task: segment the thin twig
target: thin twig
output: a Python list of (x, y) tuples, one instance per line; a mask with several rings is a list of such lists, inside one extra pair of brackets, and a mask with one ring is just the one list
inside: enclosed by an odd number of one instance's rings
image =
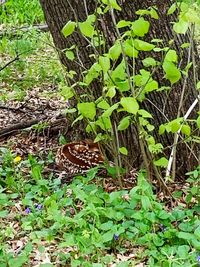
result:
[(177, 145), (181, 130), (184, 122), (185, 122), (192, 111), (200, 100), (200, 93), (198, 97), (198, 98), (195, 99), (195, 100), (190, 107), (183, 118), (183, 121), (181, 126), (176, 135), (176, 138), (175, 138), (173, 147), (169, 158), (168, 165), (166, 171), (166, 177), (169, 177), (170, 176), (171, 168), (173, 163), (174, 157), (174, 152), (176, 149), (176, 145)]
[[(177, 144), (180, 134), (182, 126), (185, 121), (189, 115), (188, 116), (185, 115), (181, 126), (177, 133), (175, 133), (174, 138), (174, 145), (171, 152), (169, 159), (168, 164), (166, 171), (166, 177), (169, 177), (171, 172), (171, 167), (172, 169), (172, 180), (176, 179), (175, 178), (176, 160), (176, 152)], [(181, 94), (179, 105), (177, 113), (177, 118), (179, 118), (181, 113), (181, 110), (183, 105), (187, 82), (188, 77), (186, 75), (185, 77)], [(190, 111), (189, 114), (191, 113), (191, 112), (198, 102), (199, 101), (196, 99), (189, 109), (188, 111)], [(189, 50), (188, 55), (187, 64), (189, 64), (191, 56), (191, 44)], [(191, 33), (190, 41), (190, 45), (193, 37), (194, 31), (192, 35)], [(193, 105), (196, 101), (197, 100), (197, 102), (194, 106), (193, 108)], [(187, 115), (188, 113), (188, 112), (186, 113)]]
[(18, 54), (15, 58), (8, 62), (2, 67), (0, 68), (0, 72), (1, 71), (14, 62), (18, 60), (19, 60), (19, 56)]

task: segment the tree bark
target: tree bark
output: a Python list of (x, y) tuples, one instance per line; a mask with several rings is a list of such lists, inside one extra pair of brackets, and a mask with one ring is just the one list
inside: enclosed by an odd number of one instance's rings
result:
[[(64, 26), (69, 20), (82, 22), (86, 20), (88, 14), (93, 14), (99, 1), (89, 0), (84, 1), (76, 0), (40, 0), (44, 13), (47, 24), (51, 33), (62, 63), (68, 71), (72, 70), (76, 71), (77, 75), (76, 79), (82, 80), (82, 72), (90, 67), (94, 62), (92, 57), (89, 57), (92, 51), (86, 39), (77, 31), (67, 38), (64, 37), (61, 31)], [(118, 2), (122, 9), (120, 12), (115, 12), (117, 22), (122, 19), (133, 21), (137, 17), (134, 12), (140, 9), (147, 9), (156, 5), (159, 16), (159, 20), (150, 19), (150, 31), (146, 40), (151, 40), (155, 38), (159, 38), (163, 40), (163, 46), (168, 46), (169, 40), (175, 39), (173, 47), (180, 55), (180, 45), (190, 41), (188, 35), (174, 35), (171, 22), (177, 21), (177, 14), (167, 15), (167, 12), (173, 1), (169, 0), (162, 1), (158, 0), (148, 0), (144, 1), (138, 0), (119, 0)], [(156, 92), (149, 94), (147, 100), (144, 100), (143, 107), (153, 115), (153, 124), (158, 128), (160, 124), (176, 118), (182, 90), (183, 90), (183, 79), (180, 80), (168, 94), (165, 92)], [(133, 126), (125, 132), (119, 133), (120, 145), (128, 147), (129, 155), (128, 162), (135, 167), (139, 167), (142, 161), (141, 154), (141, 150), (139, 144), (138, 130)], [(177, 146), (177, 174), (179, 177), (196, 166), (198, 163), (191, 151), (183, 142)], [(117, 37), (111, 14), (107, 11), (98, 22), (98, 26), (101, 30), (107, 42), (108, 47), (105, 47), (105, 52), (113, 43)], [(198, 78), (193, 75), (193, 70), (191, 70), (188, 78), (184, 97), (185, 101), (180, 116), (184, 115), (197, 96), (195, 85)], [(75, 44), (78, 48), (79, 54), (79, 64), (75, 61), (68, 61), (63, 50), (70, 47)], [(157, 130), (154, 134), (157, 142), (161, 142), (165, 148), (166, 147), (173, 145), (173, 136), (169, 134), (159, 135)], [(95, 98), (102, 95), (102, 87), (99, 82), (95, 82), (87, 93), (92, 93)], [(162, 71), (156, 71), (153, 78), (161, 85), (168, 85), (164, 78)], [(187, 66), (188, 51), (182, 55), (181, 66)], [(136, 72), (141, 68), (141, 59), (145, 57), (146, 53), (141, 53), (140, 60), (137, 60), (136, 67)], [(161, 60), (161, 54), (151, 53), (156, 60)], [(193, 153), (199, 153), (198, 149), (196, 145), (192, 145)], [(164, 151), (168, 157), (171, 148)]]

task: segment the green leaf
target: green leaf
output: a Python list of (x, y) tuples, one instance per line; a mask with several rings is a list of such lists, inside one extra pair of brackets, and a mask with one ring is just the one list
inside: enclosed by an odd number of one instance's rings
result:
[(147, 57), (149, 58), (144, 58), (146, 59), (142, 60), (143, 65), (146, 67), (152, 66), (156, 66), (156, 60), (154, 58), (150, 57)]
[(106, 232), (106, 233), (102, 235), (102, 239), (105, 244), (107, 242), (113, 240), (113, 232), (111, 231), (110, 231)]
[(119, 42), (116, 42), (109, 50), (109, 55), (112, 60), (114, 60), (118, 59), (122, 51), (121, 50), (121, 46)]
[(159, 18), (157, 11), (153, 8), (151, 8), (150, 11), (150, 13), (149, 13), (152, 18), (157, 19)]
[(130, 124), (130, 116), (127, 116), (123, 118), (120, 122), (118, 126), (118, 130), (120, 131), (124, 130), (128, 128)]
[(135, 98), (131, 97), (122, 97), (120, 102), (126, 112), (127, 111), (129, 113), (131, 113), (135, 115), (138, 111), (139, 110), (139, 106), (137, 100)]
[(196, 87), (198, 91), (200, 88), (200, 81), (198, 82), (197, 83)]
[(38, 180), (42, 179), (42, 175), (41, 170), (42, 167), (40, 165), (36, 165), (32, 167), (31, 172), (31, 176), (34, 178), (32, 179)]
[(150, 25), (151, 24), (147, 21), (142, 17), (132, 23), (132, 27), (131, 28), (133, 33), (137, 36), (142, 37), (146, 34), (148, 33)]
[(178, 59), (177, 52), (174, 50), (170, 49), (167, 53), (164, 60), (165, 60), (176, 63)]
[(27, 261), (29, 260), (27, 256), (17, 256), (14, 258), (10, 258), (8, 261), (8, 266), (11, 266), (20, 267), (24, 266)]
[(90, 21), (86, 20), (85, 22), (79, 22), (79, 27), (81, 32), (84, 36), (89, 37), (91, 38), (94, 34), (94, 27), (92, 26)]
[(74, 57), (74, 52), (72, 51), (66, 51), (65, 54), (68, 59), (72, 61), (74, 60), (75, 56)]
[(181, 46), (181, 48), (185, 49), (183, 48), (189, 48), (191, 44), (189, 43), (183, 43)]
[(197, 125), (197, 126), (200, 130), (200, 117), (199, 115), (196, 121)]
[(96, 62), (97, 63), (94, 63), (88, 71), (87, 75), (85, 77), (84, 82), (88, 85), (95, 79), (100, 75), (100, 71), (102, 70), (101, 66)]
[(122, 81), (117, 79), (116, 78), (115, 83), (120, 92), (122, 92), (122, 93), (130, 90), (130, 88), (128, 80), (129, 79), (123, 80)]
[(67, 234), (69, 233), (64, 233), (63, 238), (64, 236), (64, 242), (59, 245), (59, 247), (67, 247), (74, 246), (76, 243), (73, 233)]
[(130, 21), (120, 20), (117, 24), (117, 28), (121, 28), (126, 27), (131, 25), (131, 22)]
[(71, 114), (76, 112), (76, 108), (71, 108), (73, 109), (66, 109), (65, 111), (66, 115), (67, 113)]
[(118, 5), (116, 0), (101, 0), (103, 3), (108, 5), (114, 9), (119, 10), (117, 11), (121, 11), (121, 7)]
[(153, 118), (151, 114), (145, 110), (144, 109), (140, 109), (138, 112), (138, 114), (142, 116), (144, 118)]
[(194, 234), (189, 233), (185, 232), (178, 232), (177, 235), (178, 237), (185, 240), (190, 241), (194, 239)]
[(106, 109), (110, 108), (110, 106), (106, 100), (103, 100), (97, 104), (97, 107), (103, 109), (108, 110)]
[(94, 103), (92, 102), (86, 102), (84, 103), (78, 103), (77, 107), (79, 111), (79, 112), (83, 117), (93, 120), (96, 114), (96, 108)]
[(178, 22), (174, 23), (173, 28), (174, 31), (179, 34), (185, 34), (187, 32), (189, 25), (190, 24), (182, 19), (181, 18)]
[(118, 108), (119, 104), (117, 103), (113, 105), (105, 111), (102, 115), (103, 118), (103, 116), (106, 117), (110, 117), (113, 111)]
[(151, 144), (147, 147), (149, 147), (149, 151), (154, 154), (156, 154), (161, 153), (163, 149), (163, 145), (160, 143), (156, 143), (158, 144)]
[(105, 130), (109, 130), (113, 127), (112, 126), (111, 122), (110, 117), (101, 116), (100, 118), (94, 123), (102, 129), (102, 130), (107, 131)]
[(146, 51), (152, 51), (150, 50), (154, 49), (155, 45), (149, 43), (138, 39), (135, 39), (134, 42), (135, 47), (137, 50)]
[(168, 161), (165, 157), (161, 157), (159, 160), (155, 161), (154, 162), (155, 165), (161, 167), (167, 167), (168, 163)]
[(127, 148), (123, 147), (120, 147), (119, 150), (120, 153), (124, 155), (128, 155), (128, 152)]
[(181, 132), (187, 136), (190, 136), (191, 133), (191, 129), (189, 125), (183, 125), (181, 129)]
[(106, 231), (112, 229), (113, 225), (113, 221), (109, 221), (100, 225), (100, 229)]
[(92, 133), (96, 132), (96, 128), (97, 128), (95, 124), (95, 122), (90, 122), (86, 127), (86, 132), (88, 133), (92, 132)]
[(175, 3), (174, 2), (168, 10), (167, 15), (170, 15), (174, 13), (177, 8), (177, 4)]
[(99, 64), (101, 67), (104, 73), (107, 73), (110, 68), (110, 60), (108, 56), (100, 56), (99, 59)]
[(137, 10), (135, 13), (138, 15), (142, 15), (140, 16), (146, 15), (150, 15), (152, 18), (157, 19), (159, 18), (158, 14), (155, 9), (156, 8), (151, 7), (153, 8), (147, 9), (149, 10), (145, 9), (143, 9)]
[(167, 79), (173, 84), (180, 80), (181, 76), (181, 74), (179, 70), (175, 65), (174, 63), (168, 61), (164, 61), (163, 66), (163, 68), (166, 74), (165, 77)]
[(141, 203), (144, 210), (148, 210), (151, 206), (151, 202), (148, 196), (143, 195), (141, 198)]
[(109, 52), (108, 52), (111, 59), (114, 60), (118, 59), (118, 58), (120, 55), (122, 51), (121, 46), (119, 42), (116, 42), (109, 50)]
[(124, 42), (124, 43), (123, 45), (125, 54), (130, 57), (132, 57), (137, 58), (138, 56), (138, 52), (134, 46), (133, 45), (132, 41), (128, 39)]
[(107, 94), (106, 92), (106, 97), (110, 97), (111, 99), (116, 95), (116, 91), (115, 86), (111, 86), (108, 90)]
[(191, 242), (194, 248), (199, 251), (200, 249), (200, 243), (197, 239), (193, 239), (192, 241), (191, 239)]
[(0, 218), (4, 218), (7, 217), (7, 216), (9, 212), (7, 210), (4, 210), (0, 211)]
[(125, 63), (123, 59), (120, 64), (113, 70), (111, 76), (114, 81), (124, 81), (126, 79), (127, 75), (126, 71), (125, 70), (126, 66), (125, 68)]
[(180, 120), (172, 120), (174, 121), (170, 122), (170, 125), (172, 133), (174, 133), (178, 132), (179, 128), (180, 130), (181, 125), (179, 121)]
[(62, 32), (65, 37), (69, 36), (70, 35), (74, 32), (76, 24), (76, 23), (70, 20), (71, 21), (68, 21), (66, 25), (63, 27)]
[(200, 241), (200, 226), (198, 226), (194, 232), (194, 234)]
[(62, 86), (61, 89), (62, 87), (61, 91), (61, 95), (65, 98), (63, 99), (67, 100), (74, 96), (74, 93), (72, 88), (67, 86)]

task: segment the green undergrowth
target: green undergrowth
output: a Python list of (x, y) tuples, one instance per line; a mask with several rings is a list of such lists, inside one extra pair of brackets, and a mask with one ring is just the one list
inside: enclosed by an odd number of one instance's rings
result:
[[(186, 204), (177, 205), (172, 209), (168, 209), (156, 196), (151, 184), (147, 181), (145, 172), (141, 171), (137, 180), (137, 185), (130, 190), (123, 190), (109, 193), (105, 191), (101, 185), (102, 178), (97, 176), (97, 169), (90, 170), (86, 177), (76, 177), (71, 184), (63, 184), (59, 178), (55, 178), (53, 171), (44, 177), (43, 171), (46, 163), (32, 156), (25, 160), (15, 156), (8, 149), (1, 149), (0, 186), (0, 215), (1, 221), (0, 228), (0, 266), (25, 266), (33, 256), (37, 247), (40, 252), (45, 250), (46, 246), (53, 244), (56, 249), (51, 256), (51, 264), (42, 266), (57, 266), (58, 260), (62, 266), (107, 266), (116, 260), (117, 255), (135, 255), (125, 261), (121, 260), (116, 266), (134, 266), (138, 263), (145, 262), (145, 266), (169, 266), (173, 267), (180, 266), (198, 266), (198, 253), (200, 246), (199, 194), (199, 189), (195, 191), (199, 170), (189, 173), (191, 188), (186, 193)], [(27, 239), (23, 248), (18, 254), (14, 254), (8, 245), (10, 241), (23, 238), (25, 235)], [(16, 232), (9, 222), (18, 224), (19, 230)], [(176, 193), (176, 198), (181, 197), (181, 192)], [(47, 161), (52, 162), (50, 154)], [(18, 209), (13, 209), (18, 203)]]
[(52, 42), (50, 37), (48, 33), (39, 33), (35, 30), (30, 30), (30, 31), (21, 35), (20, 39), (11, 39), (5, 36), (0, 40), (0, 52), (2, 56), (2, 67), (14, 59), (18, 56), (18, 59), (8, 66), (1, 71), (0, 82), (1, 83), (0, 90), (0, 100), (7, 100), (11, 99), (16, 100), (22, 100), (27, 90), (32, 90), (34, 86), (34, 88), (38, 87), (38, 88), (50, 86), (57, 86), (57, 84), (63, 80), (63, 71), (58, 58), (55, 52), (51, 46)]
[(0, 6), (0, 24), (8, 24), (17, 26), (27, 24), (27, 25), (38, 24), (44, 21), (44, 18), (42, 10), (39, 1), (35, 0), (30, 1), (28, 0), (16, 0), (18, 1), (12, 0), (7, 0), (5, 4), (1, 5)]
[(52, 40), (49, 33), (39, 31), (37, 28), (31, 27), (35, 24), (44, 24), (43, 13), (39, 1), (32, 1), (20, 0), (18, 1), (8, 0), (5, 4), (0, 6), (0, 23), (2, 26), (2, 30), (0, 40), (0, 52), (1, 56), (0, 63), (0, 101), (13, 100), (23, 100), (28, 90), (32, 90), (34, 88), (41, 88), (56, 87), (59, 82), (63, 81), (63, 71), (56, 53), (55, 52)]

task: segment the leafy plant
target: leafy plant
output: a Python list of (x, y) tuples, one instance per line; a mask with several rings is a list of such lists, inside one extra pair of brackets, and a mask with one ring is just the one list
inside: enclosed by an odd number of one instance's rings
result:
[[(176, 118), (170, 121), (164, 114), (166, 122), (160, 125), (158, 131), (153, 124), (156, 115), (143, 108), (150, 94), (159, 95), (161, 91), (167, 95), (169, 91), (172, 92), (175, 84), (182, 80), (186, 83), (189, 71), (193, 63), (191, 57), (188, 61), (187, 66), (182, 67), (180, 63), (182, 59), (182, 53), (186, 53), (186, 49), (191, 49), (191, 43), (183, 44), (178, 52), (174, 47), (172, 40), (165, 47), (162, 39), (154, 39), (147, 42), (146, 39), (150, 29), (150, 18), (158, 21), (159, 17), (156, 8), (152, 7), (146, 10), (139, 10), (135, 13), (140, 17), (132, 22), (124, 19), (116, 22), (115, 10), (121, 11), (121, 8), (116, 1), (101, 1), (95, 14), (91, 14), (84, 22), (74, 21), (68, 21), (62, 30), (63, 35), (67, 38), (76, 31), (83, 35), (87, 40), (91, 47), (97, 50), (103, 45), (105, 49), (104, 53), (95, 54), (93, 65), (83, 73), (83, 79), (75, 83), (69, 83), (64, 88), (64, 95), (66, 100), (75, 97), (78, 102), (76, 107), (70, 108), (69, 112), (73, 109), (74, 120), (73, 125), (81, 120), (85, 120), (86, 124), (86, 132), (95, 136), (95, 142), (101, 141), (106, 144), (112, 139), (112, 145), (108, 148), (115, 160), (116, 166), (121, 167), (126, 164), (126, 157), (130, 155), (128, 149), (123, 143), (119, 136), (131, 128), (138, 132), (138, 141), (146, 170), (150, 173), (149, 161), (151, 164), (157, 179), (166, 187), (162, 178), (165, 169), (165, 178), (175, 180), (175, 171), (172, 171), (172, 163), (175, 164), (176, 152), (176, 148), (180, 138), (185, 142), (189, 140), (192, 142), (199, 142), (195, 136), (193, 136), (193, 132), (198, 131), (198, 119), (191, 120), (187, 119), (199, 100), (196, 99), (183, 118), (180, 111), (183, 105), (184, 89), (180, 101)], [(174, 4), (168, 9), (168, 16), (179, 10), (178, 20), (173, 26), (174, 34), (184, 34), (189, 28), (193, 29), (195, 23), (199, 23), (195, 6), (191, 6), (190, 11), (187, 10), (188, 4), (184, 3), (178, 3), (180, 5)], [(117, 37), (113, 44), (109, 46), (101, 37), (103, 34), (97, 26), (99, 17), (108, 12), (110, 12), (115, 33)], [(79, 95), (79, 88), (81, 87), (86, 91), (96, 80), (100, 81), (103, 89), (99, 97), (95, 99), (85, 95)], [(163, 134), (167, 135), (174, 134), (174, 142), (170, 157), (165, 154), (166, 147), (159, 140), (158, 136)], [(164, 83), (159, 85), (154, 76), (154, 72), (163, 74)], [(70, 60), (77, 60), (78, 56), (73, 51), (73, 56)], [(140, 60), (140, 53), (144, 59)], [(196, 121), (197, 126), (193, 124)], [(98, 38), (99, 42), (95, 43)]]

